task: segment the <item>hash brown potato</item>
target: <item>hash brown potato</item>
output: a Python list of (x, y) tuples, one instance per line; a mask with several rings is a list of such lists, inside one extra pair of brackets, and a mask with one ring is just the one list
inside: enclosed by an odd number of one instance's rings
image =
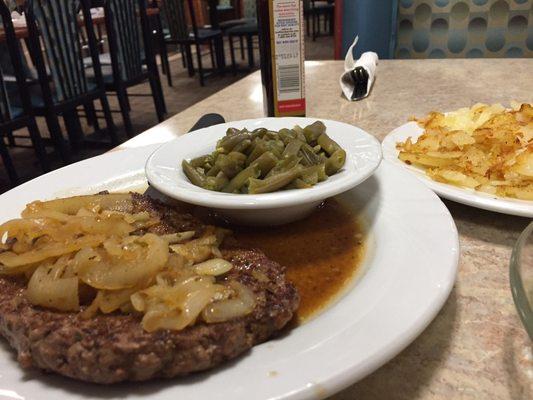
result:
[(525, 200), (533, 200), (533, 105), (525, 103), (521, 104), (513, 103), (510, 110), (499, 104), (491, 105), (477, 104), (470, 108), (462, 108), (449, 113), (431, 112), (424, 118), (414, 119), (425, 132), (415, 141), (410, 137), (404, 142), (397, 143), (396, 147), (400, 151), (398, 157), (407, 164), (422, 168), (430, 178), (436, 181), (468, 188), (498, 196), (515, 198)]

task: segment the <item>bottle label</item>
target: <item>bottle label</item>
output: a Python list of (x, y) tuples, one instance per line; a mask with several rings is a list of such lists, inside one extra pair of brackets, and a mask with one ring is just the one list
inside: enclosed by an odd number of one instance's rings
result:
[(274, 112), (276, 117), (283, 116), (305, 116), (304, 48), (303, 3), (299, 0), (271, 0), (269, 4), (270, 10), (270, 31), (272, 55), (272, 77), (274, 92)]

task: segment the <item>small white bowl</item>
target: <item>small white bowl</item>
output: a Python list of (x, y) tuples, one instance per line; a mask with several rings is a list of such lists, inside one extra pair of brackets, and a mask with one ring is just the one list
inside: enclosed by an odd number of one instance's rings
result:
[(184, 174), (181, 165), (183, 159), (189, 159), (210, 153), (215, 149), (216, 142), (224, 135), (228, 127), (255, 129), (261, 127), (277, 131), (283, 128), (291, 128), (298, 124), (303, 127), (317, 121), (313, 118), (291, 118), (265, 118), (236, 121), (217, 125), (191, 132), (161, 146), (147, 160), (145, 170), (149, 183), (155, 188), (169, 197), (185, 202), (210, 208), (230, 222), (245, 225), (279, 225), (291, 222), (305, 217), (325, 199), (347, 191), (366, 180), (378, 167), (382, 158), (381, 147), (377, 139), (359, 128), (341, 122), (319, 119), (327, 126), (327, 134), (347, 152), (346, 163), (342, 170), (325, 181), (307, 189), (295, 189), (263, 194), (230, 194), (206, 190), (192, 184)]

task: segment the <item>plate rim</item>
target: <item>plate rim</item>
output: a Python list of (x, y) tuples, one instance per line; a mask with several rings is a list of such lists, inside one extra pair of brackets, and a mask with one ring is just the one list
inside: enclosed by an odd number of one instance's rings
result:
[[(533, 218), (533, 201), (528, 203), (524, 200), (502, 197), (474, 191), (473, 189), (463, 188), (449, 184), (434, 181), (425, 175), (425, 173), (419, 168), (407, 165), (398, 159), (399, 152), (395, 147), (400, 135), (405, 135), (407, 129), (412, 130), (417, 126), (415, 121), (410, 121), (399, 126), (392, 130), (386, 135), (381, 144), (382, 148), (383, 159), (407, 171), (421, 181), (430, 189), (442, 197), (456, 202), (476, 208), (499, 213), (524, 217)], [(414, 138), (419, 137), (423, 131), (419, 127), (420, 131), (418, 135), (417, 133), (409, 134)]]
[[(217, 127), (224, 129), (232, 125), (249, 125), (265, 121), (279, 123), (285, 120), (306, 122), (319, 120), (331, 124), (339, 124), (353, 130), (370, 145), (378, 160), (369, 160), (369, 165), (363, 173), (353, 177), (346, 175), (341, 182), (332, 182), (327, 180), (321, 184), (308, 189), (304, 192), (294, 190), (254, 195), (236, 195), (205, 190), (198, 191), (197, 186), (191, 186), (191, 190), (180, 188), (184, 191), (179, 192), (161, 183), (155, 171), (154, 160), (169, 147), (188, 140), (188, 136), (184, 135), (162, 144), (150, 155), (145, 164), (145, 172), (148, 180), (156, 189), (170, 197), (196, 205), (221, 209), (255, 209), (276, 208), (288, 206), (292, 206), (319, 201), (327, 197), (335, 196), (361, 184), (377, 170), (383, 158), (381, 144), (374, 136), (361, 128), (343, 122), (321, 118), (303, 117), (284, 117), (280, 118), (264, 117), (232, 121), (200, 129), (188, 133), (197, 134), (207, 134)], [(183, 179), (183, 183), (191, 184)], [(290, 124), (295, 122), (286, 122)]]

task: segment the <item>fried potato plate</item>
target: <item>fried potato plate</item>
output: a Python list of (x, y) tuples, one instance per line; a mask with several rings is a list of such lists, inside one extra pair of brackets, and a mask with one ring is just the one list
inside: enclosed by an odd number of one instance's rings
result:
[(398, 158), (407, 164), (422, 168), (430, 178), (436, 181), (473, 189), (499, 196), (516, 198), (524, 200), (533, 200), (533, 104), (525, 104), (512, 103), (509, 110), (499, 104), (491, 105), (477, 104), (470, 108), (462, 108), (449, 113), (432, 112), (424, 118), (415, 120), (425, 131), (414, 143), (410, 136), (406, 141), (395, 144), (399, 152)]

